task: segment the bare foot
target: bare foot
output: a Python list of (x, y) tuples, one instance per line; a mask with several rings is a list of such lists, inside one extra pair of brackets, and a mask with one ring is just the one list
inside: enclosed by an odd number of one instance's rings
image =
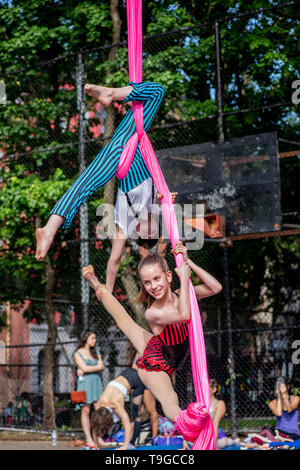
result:
[(37, 244), (36, 252), (35, 256), (37, 260), (38, 261), (42, 261), (46, 255), (52, 243), (53, 239), (53, 237), (49, 235), (45, 228), (37, 228), (35, 232)]
[(94, 269), (92, 265), (88, 265), (87, 267), (83, 267), (82, 270), (82, 274), (89, 284), (91, 288), (97, 291), (102, 285), (97, 278), (94, 272)]
[(111, 88), (90, 84), (86, 84), (84, 88), (85, 92), (94, 98), (105, 106), (109, 106), (112, 100), (112, 92)]
[(87, 439), (86, 444), (87, 446), (91, 447), (96, 448), (96, 445), (93, 440)]

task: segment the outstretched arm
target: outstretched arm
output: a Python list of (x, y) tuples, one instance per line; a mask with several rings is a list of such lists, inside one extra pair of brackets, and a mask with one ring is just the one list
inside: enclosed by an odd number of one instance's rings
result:
[(124, 428), (125, 433), (124, 442), (122, 446), (117, 449), (118, 450), (126, 450), (131, 438), (131, 426), (130, 419), (128, 414), (124, 408), (120, 406), (114, 408), (114, 412), (120, 417)]
[(116, 227), (115, 237), (112, 242), (112, 247), (110, 256), (108, 262), (107, 266), (106, 285), (110, 293), (112, 293), (117, 274), (120, 266), (123, 250), (126, 242), (126, 238), (124, 234), (118, 225)]

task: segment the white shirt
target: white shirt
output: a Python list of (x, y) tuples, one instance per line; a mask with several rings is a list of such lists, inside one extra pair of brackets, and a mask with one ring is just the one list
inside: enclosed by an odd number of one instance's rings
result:
[(148, 213), (155, 214), (159, 213), (159, 208), (156, 202), (157, 191), (154, 185), (152, 187), (152, 178), (148, 178), (135, 188), (128, 192), (128, 196), (133, 208), (130, 207), (126, 194), (119, 188), (118, 190), (115, 211), (115, 222), (121, 229), (126, 237), (127, 238), (138, 238), (138, 235), (135, 231), (140, 219), (143, 220), (148, 220)]

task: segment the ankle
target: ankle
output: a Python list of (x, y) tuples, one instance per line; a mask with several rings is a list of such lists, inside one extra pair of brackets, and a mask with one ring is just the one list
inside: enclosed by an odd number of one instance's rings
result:
[(45, 236), (49, 239), (53, 240), (56, 232), (57, 231), (52, 229), (48, 227), (47, 226), (47, 225), (42, 228), (44, 235)]

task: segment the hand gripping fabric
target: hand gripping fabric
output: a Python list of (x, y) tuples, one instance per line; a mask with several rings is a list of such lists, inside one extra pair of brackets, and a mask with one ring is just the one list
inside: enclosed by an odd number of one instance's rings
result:
[[(189, 291), (191, 314), (191, 319), (189, 323), (189, 336), (192, 370), (197, 402), (192, 403), (175, 418), (175, 425), (178, 431), (188, 440), (194, 441), (192, 449), (211, 450), (217, 448), (213, 423), (209, 414), (210, 402), (210, 394), (206, 358), (205, 344), (199, 309), (193, 286), (190, 279), (189, 284)], [(151, 174), (157, 190), (163, 197), (161, 201), (162, 212), (173, 249), (179, 240), (179, 234), (176, 216), (169, 189), (166, 183), (150, 141), (143, 127), (143, 106), (141, 102), (132, 102), (136, 131), (127, 143), (122, 153), (116, 174), (119, 179), (123, 179), (129, 170), (138, 144), (147, 167)], [(128, 51), (129, 67), (129, 77), (131, 82), (138, 83), (142, 82), (142, 0), (127, 0)], [(184, 261), (182, 253), (175, 256), (176, 266), (180, 266)]]

